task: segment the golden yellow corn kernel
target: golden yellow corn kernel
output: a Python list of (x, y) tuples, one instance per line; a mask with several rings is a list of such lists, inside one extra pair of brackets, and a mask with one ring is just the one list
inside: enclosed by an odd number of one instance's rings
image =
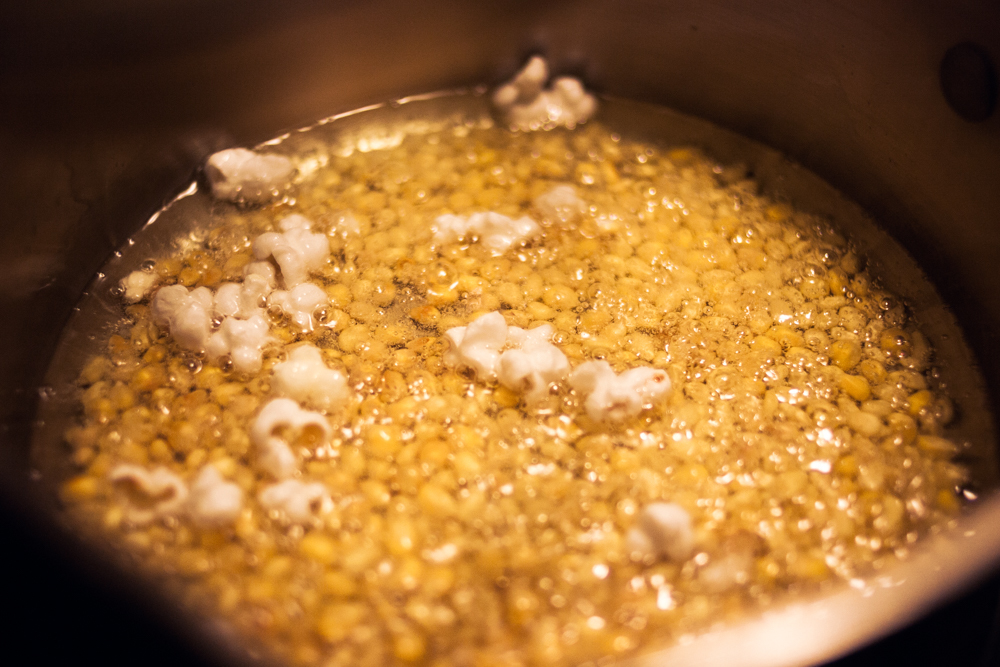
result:
[(246, 252), (237, 252), (230, 256), (225, 262), (223, 266), (223, 273), (227, 276), (233, 277), (242, 276), (243, 271), (246, 266), (252, 259), (250, 254)]
[(390, 424), (379, 424), (371, 427), (365, 436), (367, 449), (375, 456), (382, 457), (388, 457), (392, 456), (398, 452), (403, 445), (401, 431), (398, 425)]
[(423, 658), (426, 652), (426, 641), (422, 635), (412, 630), (408, 630), (395, 636), (393, 643), (393, 653), (396, 658), (402, 662), (407, 663), (417, 662)]
[(89, 475), (81, 475), (70, 479), (64, 483), (61, 490), (63, 498), (69, 501), (77, 502), (91, 499), (95, 497), (98, 493), (100, 486), (98, 479)]
[(357, 594), (359, 589), (357, 581), (353, 578), (342, 572), (337, 570), (328, 570), (323, 575), (320, 585), (323, 592), (338, 598), (350, 598)]
[(863, 377), (868, 380), (870, 384), (876, 385), (881, 383), (886, 378), (886, 372), (883, 366), (879, 362), (868, 359), (858, 364), (858, 368), (861, 372)]
[(891, 328), (882, 331), (879, 337), (879, 342), (881, 349), (895, 355), (905, 355), (909, 354), (911, 346), (909, 336), (902, 329), (896, 328)]
[(184, 267), (179, 273), (177, 277), (178, 283), (186, 287), (190, 287), (196, 284), (201, 279), (202, 275), (201, 271), (192, 267)]
[(471, 479), (480, 473), (482, 466), (479, 457), (469, 450), (464, 450), (455, 453), (453, 464), (456, 473), (460, 478)]
[(847, 416), (847, 423), (850, 428), (859, 434), (869, 438), (877, 436), (883, 431), (883, 425), (881, 420), (877, 415), (862, 411), (857, 411)]
[(300, 541), (298, 547), (301, 554), (307, 558), (326, 565), (329, 565), (335, 562), (337, 555), (337, 547), (336, 542), (332, 538), (325, 534), (317, 532), (311, 532), (303, 537)]
[(177, 568), (181, 575), (191, 576), (203, 574), (211, 570), (212, 566), (211, 560), (207, 552), (202, 549), (190, 549), (181, 552), (178, 556), (176, 562)]
[(839, 378), (838, 384), (841, 390), (855, 400), (861, 402), (869, 400), (871, 396), (871, 389), (867, 380), (863, 376), (845, 374)]
[(545, 289), (542, 296), (543, 303), (549, 307), (560, 311), (567, 310), (571, 310), (578, 305), (578, 298), (575, 290), (565, 285), (556, 285)]
[(328, 286), (326, 292), (332, 306), (338, 309), (345, 310), (352, 302), (352, 296), (350, 288), (346, 285), (341, 283)]
[(789, 564), (789, 571), (796, 576), (818, 582), (823, 581), (829, 577), (829, 568), (822, 557), (811, 555), (808, 555), (798, 558)]
[(921, 390), (910, 395), (908, 401), (908, 410), (909, 414), (915, 417), (920, 415), (922, 411), (934, 401), (934, 393), (928, 390)]
[(453, 515), (456, 509), (455, 499), (450, 493), (435, 482), (429, 482), (420, 488), (417, 499), (422, 509), (429, 514), (436, 517), (447, 517)]
[(547, 321), (553, 319), (557, 313), (554, 309), (543, 303), (538, 301), (533, 301), (528, 304), (526, 311), (529, 317), (535, 321)]
[(429, 305), (425, 305), (409, 310), (409, 317), (419, 324), (426, 327), (436, 327), (440, 319), (441, 314), (438, 308)]
[(959, 449), (954, 443), (945, 438), (929, 435), (919, 435), (916, 440), (917, 447), (922, 451), (933, 456), (944, 457), (950, 457), (958, 453)]
[(781, 355), (782, 349), (782, 345), (775, 339), (766, 335), (755, 337), (751, 342), (750, 346), (752, 350), (774, 357)]
[(366, 614), (365, 606), (359, 603), (336, 602), (326, 607), (320, 614), (317, 624), (317, 631), (325, 640), (333, 642), (343, 640), (363, 619)]
[(453, 429), (449, 439), (454, 445), (455, 449), (463, 448), (472, 452), (478, 452), (483, 450), (485, 443), (484, 437), (475, 430), (465, 425), (457, 425)]
[(211, 287), (213, 287), (219, 283), (223, 278), (223, 274), (222, 270), (213, 264), (202, 271), (200, 279), (200, 285)]
[(412, 552), (417, 546), (417, 536), (412, 521), (407, 517), (396, 517), (387, 522), (384, 538), (386, 549), (395, 556), (400, 556)]
[(773, 326), (765, 335), (781, 344), (784, 347), (803, 346), (804, 340), (799, 332), (787, 325), (778, 324)]
[(199, 448), (188, 453), (185, 459), (185, 465), (192, 470), (200, 468), (206, 461), (208, 457), (207, 451), (203, 448)]
[(100, 381), (106, 377), (112, 366), (111, 361), (105, 357), (101, 356), (94, 356), (86, 365), (81, 372), (79, 379), (80, 383), (86, 385), (90, 385)]
[(495, 389), (493, 396), (498, 405), (504, 408), (512, 408), (518, 405), (520, 401), (520, 396), (511, 390), (502, 386), (500, 386)]
[(844, 293), (849, 284), (849, 280), (842, 268), (834, 268), (829, 271), (827, 275), (829, 282), (830, 292), (835, 295), (840, 295)]
[(244, 585), (243, 595), (248, 601), (256, 603), (264, 603), (270, 601), (276, 594), (277, 588), (273, 580), (262, 577), (248, 577)]
[(361, 351), (361, 348), (371, 342), (371, 335), (368, 327), (365, 325), (351, 325), (345, 329), (339, 334), (338, 343), (342, 351), (352, 354), (356, 354)]
[(180, 260), (175, 257), (169, 257), (157, 261), (156, 264), (155, 270), (158, 275), (163, 278), (169, 278), (177, 275), (182, 267)]
[(446, 306), (452, 304), (457, 300), (459, 293), (455, 288), (449, 285), (444, 285), (436, 284), (428, 287), (426, 294), (426, 298), (428, 303), (433, 306)]
[(370, 299), (374, 305), (384, 308), (390, 306), (396, 298), (397, 289), (391, 281), (386, 281), (380, 280), (374, 282)]
[(829, 351), (831, 362), (840, 368), (845, 371), (850, 371), (861, 361), (862, 355), (862, 350), (860, 345), (856, 341), (848, 340), (839, 340), (834, 342), (830, 346)]
[(953, 491), (949, 489), (941, 489), (935, 497), (935, 501), (938, 508), (949, 514), (957, 514), (961, 508), (961, 503)]
[(858, 474), (859, 468), (856, 458), (853, 455), (849, 454), (838, 459), (835, 464), (834, 468), (837, 473), (846, 477), (852, 477)]
[(793, 213), (792, 209), (789, 205), (781, 203), (770, 206), (765, 210), (765, 215), (767, 219), (773, 222), (782, 222), (788, 219)]
[(887, 416), (888, 429), (899, 438), (898, 443), (904, 445), (910, 445), (914, 443), (917, 437), (918, 430), (916, 421), (909, 415), (897, 412), (895, 412)]

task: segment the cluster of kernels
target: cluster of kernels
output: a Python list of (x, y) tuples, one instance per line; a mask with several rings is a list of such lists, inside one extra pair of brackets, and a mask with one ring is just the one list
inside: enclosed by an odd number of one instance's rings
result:
[[(272, 333), (283, 342), (308, 339), (323, 349), (327, 364), (345, 372), (360, 399), (332, 420), (339, 433), (331, 446), (314, 452), (302, 442), (303, 475), (328, 486), (336, 508), (310, 525), (288, 527), (250, 502), (232, 529), (205, 532), (178, 520), (138, 527), (125, 522), (106, 475), (113, 464), (165, 465), (186, 476), (209, 460), (252, 499), (268, 481), (256, 469), (246, 430), (268, 394), (270, 368), (282, 358), (280, 346), (266, 351), (262, 373), (246, 378), (182, 352), (151, 324), (146, 306), (131, 306), (126, 329), (82, 371), (83, 420), (66, 435), (82, 473), (65, 484), (64, 496), (80, 514), (114, 532), (151, 567), (175, 572), (189, 582), (188, 593), (298, 664), (570, 664), (630, 653), (651, 640), (675, 637), (836, 579), (867, 575), (903, 556), (916, 537), (959, 510), (954, 491), (964, 476), (941, 429), (951, 417), (950, 404), (928, 380), (928, 345), (892, 298), (877, 289), (841, 238), (811, 218), (757, 196), (753, 185), (686, 148), (665, 152), (591, 126), (575, 131), (523, 134), (467, 129), (405, 139), (398, 147), (337, 157), (291, 200), (254, 212), (223, 211), (200, 247), (156, 264), (164, 284), (207, 285), (238, 279), (250, 256), (250, 241), (287, 213), (300, 212), (328, 230), (334, 258), (317, 279), (331, 298), (317, 331), (298, 335), (272, 312)], [(515, 394), (444, 366), (442, 332), (496, 309), (514, 326), (554, 325), (556, 343), (572, 363), (605, 358), (618, 371), (640, 364), (666, 369), (676, 390), (667, 402), (616, 428), (592, 423), (566, 387), (526, 411)], [(591, 206), (589, 214), (571, 226), (544, 220), (541, 240), (497, 258), (475, 244), (431, 245), (430, 222), (439, 214), (492, 210), (510, 216), (531, 215), (533, 198), (568, 181)], [(697, 530), (696, 555), (683, 564), (633, 562), (624, 538), (644, 505), (661, 499), (687, 509)], [(357, 220), (361, 235), (338, 231), (345, 214)], [(737, 556), (745, 569), (724, 572)]]

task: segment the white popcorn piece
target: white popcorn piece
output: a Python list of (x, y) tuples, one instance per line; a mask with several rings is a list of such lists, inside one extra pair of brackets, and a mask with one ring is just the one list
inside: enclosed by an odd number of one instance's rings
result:
[(214, 298), (211, 290), (205, 287), (200, 287), (190, 291), (182, 285), (173, 285), (159, 289), (154, 296), (151, 305), (152, 318), (159, 325), (166, 325), (171, 336), (184, 348), (198, 352), (204, 351), (211, 331), (211, 317), (214, 310)]
[(637, 553), (644, 557), (665, 558), (677, 562), (683, 561), (690, 557), (695, 545), (695, 541), (691, 518), (684, 508), (674, 503), (654, 502), (644, 507), (639, 515), (637, 525), (630, 529), (626, 536), (626, 543), (632, 553)]
[(514, 130), (529, 131), (564, 126), (570, 129), (590, 119), (597, 110), (597, 102), (593, 95), (586, 92), (579, 80), (571, 77), (558, 77), (547, 90), (542, 88), (549, 75), (547, 63), (539, 56), (534, 56), (511, 81), (499, 87), (493, 94), (492, 101), (504, 119)]
[(187, 504), (189, 517), (196, 525), (208, 528), (225, 526), (231, 524), (238, 518), (243, 506), (243, 492), (237, 484), (227, 481), (213, 465), (209, 464), (203, 467), (192, 483)]
[(308, 431), (312, 431), (317, 446), (325, 445), (332, 434), (332, 429), (322, 414), (302, 409), (296, 401), (288, 398), (278, 398), (270, 401), (262, 410), (254, 422), (250, 432), (251, 443), (258, 449), (258, 460), (262, 468), (278, 479), (287, 477), (295, 472), (297, 465), (297, 458), (289, 445), (289, 440), (293, 441)]
[(159, 280), (159, 276), (155, 273), (151, 271), (136, 270), (132, 272), (119, 282), (123, 292), (123, 298), (126, 303), (136, 303), (144, 299), (149, 293)]
[(535, 198), (533, 202), (536, 209), (546, 218), (566, 223), (572, 222), (588, 211), (588, 206), (577, 194), (576, 190), (570, 185), (563, 185), (556, 186)]
[(508, 108), (518, 104), (527, 104), (534, 100), (541, 94), (543, 87), (549, 76), (549, 70), (547, 62), (543, 57), (535, 55), (531, 57), (525, 65), (511, 80), (494, 91), (493, 102), (497, 107)]
[(500, 352), (507, 340), (507, 325), (501, 313), (493, 312), (481, 316), (467, 326), (449, 329), (445, 335), (451, 343), (451, 347), (444, 357), (444, 363), (454, 366), (467, 366), (473, 369), (480, 380), (493, 379), (496, 375), (496, 368), (499, 362)]
[(272, 390), (279, 395), (289, 397), (309, 407), (329, 411), (344, 403), (350, 395), (346, 379), (341, 373), (326, 366), (320, 349), (311, 344), (304, 344), (291, 351), (287, 360), (274, 366), (271, 384)]
[(268, 262), (253, 262), (248, 265), (244, 271), (244, 279), (242, 283), (224, 283), (217, 289), (214, 299), (214, 314), (218, 317), (236, 317), (240, 319), (248, 319), (257, 314), (261, 313), (267, 295), (271, 293), (275, 286), (275, 270)]
[(306, 280), (310, 272), (317, 270), (323, 266), (329, 254), (329, 241), (324, 234), (311, 232), (312, 222), (300, 215), (291, 215), (282, 220), (279, 226), (283, 232), (268, 232), (260, 235), (253, 241), (253, 250), (256, 258), (262, 260), (273, 257), (281, 272), (283, 284), (286, 289), (290, 289)]
[(269, 331), (269, 325), (262, 315), (258, 313), (246, 320), (229, 317), (224, 320), (217, 331), (210, 336), (205, 346), (205, 350), (209, 358), (213, 361), (225, 356), (229, 356), (236, 370), (246, 373), (253, 373), (260, 370), (262, 364), (263, 348), (272, 340)]
[(126, 502), (126, 517), (135, 524), (147, 523), (159, 517), (168, 516), (179, 513), (184, 507), (188, 497), (188, 489), (183, 480), (165, 467), (159, 467), (151, 471), (137, 465), (129, 464), (120, 464), (110, 471), (109, 478), (115, 488), (124, 495)]
[(589, 361), (577, 367), (570, 376), (569, 381), (572, 388), (582, 394), (586, 394), (585, 407), (589, 416), (596, 421), (620, 421), (628, 417), (636, 416), (646, 407), (665, 397), (671, 388), (671, 383), (665, 371), (648, 367), (633, 368), (617, 376), (606, 361)]
[(433, 238), (436, 243), (443, 244), (474, 237), (496, 255), (502, 254), (515, 245), (520, 245), (541, 233), (541, 227), (533, 220), (526, 215), (516, 220), (495, 212), (478, 212), (465, 217), (449, 214), (438, 216), (432, 225)]
[(290, 319), (301, 331), (306, 332), (312, 331), (315, 327), (314, 313), (320, 308), (329, 304), (326, 292), (321, 288), (314, 284), (306, 282), (296, 286), (289, 291), (276, 291), (271, 294), (268, 300), (269, 304), (277, 308)]
[(568, 361), (563, 353), (550, 342), (554, 329), (549, 323), (528, 331), (518, 327), (508, 327), (501, 313), (493, 312), (481, 316), (467, 326), (449, 329), (444, 336), (452, 343), (444, 358), (444, 363), (453, 366), (466, 366), (473, 369), (480, 380), (498, 379), (502, 385), (514, 391), (523, 392), (527, 401), (534, 401), (546, 395), (550, 384), (566, 377), (570, 369)]
[(296, 168), (290, 159), (284, 156), (260, 154), (244, 148), (234, 148), (217, 152), (208, 158), (205, 168), (205, 174), (215, 198), (237, 203), (261, 203), (277, 198), (291, 182)]
[(508, 327), (507, 344), (515, 348), (504, 351), (500, 357), (497, 373), (499, 382), (507, 388), (524, 394), (526, 400), (533, 403), (547, 395), (550, 384), (566, 378), (570, 371), (570, 365), (565, 355), (550, 341), (554, 331), (552, 325), (545, 324), (529, 331), (517, 327)]
[(282, 513), (286, 519), (293, 523), (305, 523), (317, 513), (323, 511), (328, 511), (333, 504), (326, 488), (323, 484), (316, 482), (304, 482), (299, 480), (291, 479), (268, 486), (258, 494), (258, 500), (263, 508), (268, 511), (277, 511)]

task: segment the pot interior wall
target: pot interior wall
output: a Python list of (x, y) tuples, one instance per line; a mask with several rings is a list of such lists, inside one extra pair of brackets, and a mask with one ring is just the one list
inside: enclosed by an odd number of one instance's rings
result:
[[(205, 156), (221, 146), (253, 143), (335, 112), (426, 91), (500, 80), (531, 51), (545, 52), (556, 70), (578, 74), (601, 93), (661, 103), (708, 119), (778, 148), (825, 178), (869, 211), (917, 259), (956, 314), (994, 396), (1000, 395), (1000, 355), (993, 354), (1000, 328), (1000, 273), (992, 269), (1000, 244), (996, 213), (1000, 208), (1000, 126), (996, 117), (972, 124), (952, 112), (942, 94), (938, 76), (940, 59), (953, 44), (972, 39), (1000, 58), (1000, 9), (988, 2), (910, 4), (897, 0), (862, 6), (847, 1), (819, 5), (780, 1), (763, 4), (627, 1), (465, 3), (453, 1), (311, 3), (157, 2), (140, 7), (108, 0), (38, 8), (28, 5), (0, 9), (0, 183), (0, 296), (6, 316), (0, 322), (0, 417), (4, 426), (0, 463), (6, 493), (29, 494), (27, 448), (35, 399), (59, 332), (94, 272), (152, 213), (188, 182)], [(984, 554), (957, 586), (994, 561)]]

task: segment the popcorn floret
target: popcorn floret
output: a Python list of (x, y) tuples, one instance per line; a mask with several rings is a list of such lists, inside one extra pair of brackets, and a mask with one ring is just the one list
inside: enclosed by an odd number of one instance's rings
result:
[(191, 485), (188, 503), (188, 512), (191, 519), (195, 524), (205, 527), (219, 527), (233, 523), (239, 515), (243, 505), (243, 492), (237, 484), (227, 481), (214, 466), (209, 464), (204, 466)]
[(279, 226), (283, 232), (268, 232), (260, 235), (254, 240), (253, 249), (255, 257), (260, 260), (273, 257), (281, 272), (283, 284), (288, 290), (306, 280), (310, 272), (317, 270), (323, 266), (329, 254), (329, 243), (324, 233), (311, 233), (312, 222), (300, 215), (291, 215), (282, 220)]
[(677, 562), (685, 560), (690, 556), (694, 548), (695, 541), (691, 518), (684, 508), (674, 503), (654, 502), (644, 507), (639, 515), (637, 525), (630, 529), (626, 537), (627, 543), (631, 551), (656, 558), (665, 558)]
[(269, 303), (291, 319), (294, 324), (303, 332), (312, 331), (315, 327), (314, 313), (323, 306), (327, 306), (329, 302), (326, 292), (321, 288), (314, 284), (306, 282), (298, 285), (288, 291), (275, 291), (270, 295)]
[(290, 479), (268, 486), (258, 494), (258, 500), (263, 508), (269, 511), (279, 511), (290, 521), (294, 523), (304, 523), (314, 516), (318, 512), (328, 508), (331, 504), (330, 496), (325, 486), (318, 482), (305, 482), (294, 479)]
[(271, 386), (274, 393), (292, 398), (301, 403), (317, 409), (329, 411), (335, 408), (347, 400), (350, 394), (345, 377), (339, 371), (326, 367), (320, 349), (311, 344), (305, 344), (292, 350), (287, 360), (274, 366)]
[(620, 421), (628, 417), (636, 416), (646, 407), (666, 396), (672, 386), (665, 371), (646, 367), (633, 368), (617, 376), (606, 361), (589, 361), (577, 367), (570, 376), (569, 381), (572, 388), (582, 394), (586, 394), (585, 407), (589, 416), (596, 421)]
[(502, 254), (512, 247), (524, 243), (541, 232), (540, 226), (533, 220), (526, 216), (515, 219), (493, 212), (480, 212), (465, 216), (446, 214), (437, 217), (432, 226), (433, 237), (436, 243), (444, 244), (473, 237), (495, 254)]
[(168, 516), (179, 513), (184, 507), (188, 496), (187, 486), (181, 478), (166, 468), (159, 467), (151, 471), (137, 465), (129, 464), (120, 464), (110, 471), (109, 478), (114, 487), (123, 494), (126, 502), (126, 517), (135, 524), (144, 524), (162, 516)]
[(237, 203), (262, 203), (278, 197), (290, 182), (296, 170), (295, 166), (289, 158), (278, 155), (264, 155), (241, 147), (219, 151), (208, 158), (205, 168), (205, 173), (214, 197)]
[(277, 398), (266, 404), (254, 422), (250, 432), (250, 440), (258, 450), (258, 460), (262, 468), (277, 478), (287, 477), (294, 473), (297, 466), (297, 459), (289, 444), (307, 435), (318, 447), (326, 444), (332, 434), (332, 429), (322, 414), (302, 409), (296, 401), (286, 398)]

